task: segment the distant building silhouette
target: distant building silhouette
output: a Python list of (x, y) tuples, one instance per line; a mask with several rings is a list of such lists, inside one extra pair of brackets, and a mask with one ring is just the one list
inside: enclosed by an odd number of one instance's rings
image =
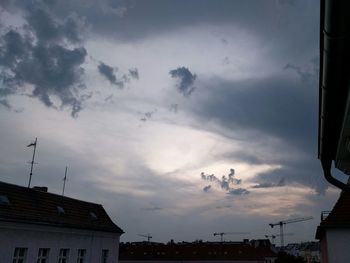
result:
[(277, 259), (277, 254), (271, 245), (269, 240), (246, 240), (242, 242), (205, 242), (199, 241), (191, 243), (187, 242), (175, 243), (171, 241), (167, 244), (151, 242), (120, 243), (120, 253), (119, 262), (121, 263), (164, 262), (170, 262), (174, 263), (179, 262), (199, 262), (204, 261), (208, 263), (215, 262), (236, 263), (240, 262), (253, 263), (272, 263)]

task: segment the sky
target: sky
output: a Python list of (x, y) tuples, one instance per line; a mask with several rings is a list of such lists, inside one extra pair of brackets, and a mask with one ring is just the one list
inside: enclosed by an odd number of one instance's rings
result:
[(285, 225), (286, 243), (313, 240), (322, 210), (331, 210), (340, 193), (325, 181), (317, 155), (318, 110), (319, 28), (319, 2), (311, 0), (268, 0), (264, 1), (198, 0), (95, 1), (91, 0), (0, 0), (0, 116), (1, 138), (0, 167), (1, 181), (27, 186), (33, 148), (25, 146), (38, 138), (32, 185), (48, 186), (49, 192), (61, 194), (65, 167), (68, 167), (65, 195), (75, 198), (102, 204), (114, 222), (124, 230), (121, 241), (140, 241), (145, 239), (138, 234), (151, 234), (154, 241), (164, 242), (169, 241), (219, 240), (213, 232), (249, 232), (244, 235), (226, 235), (225, 240), (255, 239), (280, 232), (278, 228), (271, 229), (268, 224), (287, 219), (314, 216), (313, 220)]

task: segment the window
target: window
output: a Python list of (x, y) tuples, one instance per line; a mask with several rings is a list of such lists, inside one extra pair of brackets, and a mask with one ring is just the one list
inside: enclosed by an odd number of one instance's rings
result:
[(60, 249), (59, 256), (59, 258), (58, 263), (67, 263), (69, 258), (69, 252), (70, 250), (66, 248), (62, 249)]
[(58, 206), (57, 207), (57, 212), (60, 214), (64, 214), (65, 212), (66, 211), (62, 208), (64, 207)]
[(109, 250), (105, 249), (103, 249), (102, 252), (101, 259), (101, 263), (106, 263), (108, 262), (108, 258)]
[(17, 247), (16, 249), (15, 247), (13, 259), (13, 263), (25, 263), (26, 261), (27, 250), (28, 250), (27, 248), (23, 248)]
[(8, 197), (4, 195), (0, 195), (0, 205), (9, 205), (10, 203)]
[(86, 249), (78, 249), (78, 252), (77, 263), (84, 263), (85, 261)]
[(93, 212), (90, 212), (90, 217), (92, 220), (96, 220), (97, 219), (97, 215)]
[(50, 249), (48, 248), (39, 248), (37, 263), (47, 263), (48, 261)]

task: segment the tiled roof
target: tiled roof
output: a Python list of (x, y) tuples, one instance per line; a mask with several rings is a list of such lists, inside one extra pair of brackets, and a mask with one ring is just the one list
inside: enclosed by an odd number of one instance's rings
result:
[(8, 204), (5, 202), (0, 203), (0, 221), (16, 222), (45, 225), (60, 227), (76, 228), (102, 231), (118, 233), (124, 233), (116, 224), (114, 224), (104, 209), (102, 205), (83, 201), (59, 195), (32, 189), (16, 185), (0, 182), (0, 197), (5, 196), (8, 200)]
[(266, 258), (272, 258), (276, 257), (276, 253), (271, 250), (270, 246), (263, 246), (255, 247), (249, 244), (241, 243), (243, 242), (235, 243), (225, 242), (221, 243), (215, 242), (191, 243), (159, 244), (142, 242), (144, 243), (133, 243), (121, 244), (120, 247), (119, 261), (128, 260), (147, 260), (151, 261), (164, 260), (222, 260), (239, 260), (244, 261), (259, 260), (263, 260)]
[(327, 228), (350, 228), (350, 193), (349, 193), (342, 191), (339, 198), (334, 206), (332, 210), (326, 218), (322, 221), (317, 229), (316, 238), (320, 238), (323, 234), (324, 229)]

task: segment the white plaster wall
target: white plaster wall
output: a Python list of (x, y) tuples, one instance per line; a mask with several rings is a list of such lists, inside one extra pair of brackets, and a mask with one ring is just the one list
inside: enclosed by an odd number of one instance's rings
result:
[(24, 247), (28, 248), (26, 263), (36, 263), (39, 248), (50, 248), (49, 261), (50, 263), (54, 263), (58, 262), (59, 250), (62, 248), (70, 248), (69, 263), (76, 263), (78, 249), (86, 249), (86, 263), (97, 263), (101, 262), (101, 257), (102, 249), (109, 249), (108, 263), (118, 263), (119, 244), (120, 234), (97, 231), (83, 230), (45, 226), (4, 222), (0, 222), (0, 262), (3, 263), (12, 262), (13, 255), (15, 247)]
[(350, 230), (348, 229), (328, 229), (326, 230), (326, 234), (328, 253), (328, 263), (343, 263), (350, 262)]

